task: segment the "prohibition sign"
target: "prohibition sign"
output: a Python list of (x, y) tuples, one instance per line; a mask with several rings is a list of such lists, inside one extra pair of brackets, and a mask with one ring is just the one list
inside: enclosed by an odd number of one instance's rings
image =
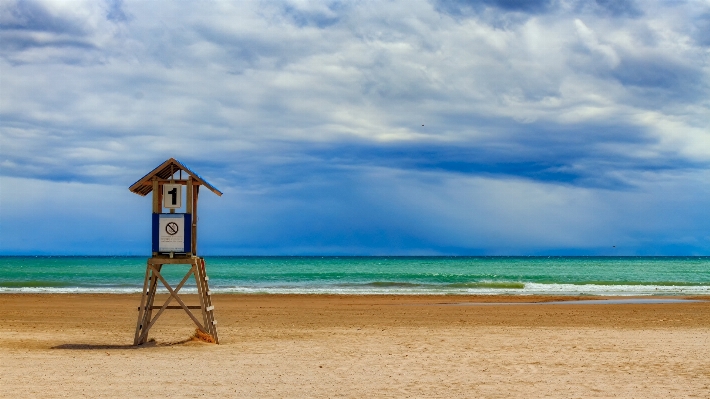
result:
[(170, 222), (166, 225), (165, 229), (166, 233), (172, 236), (173, 235), (177, 234), (179, 230), (178, 224), (174, 222)]

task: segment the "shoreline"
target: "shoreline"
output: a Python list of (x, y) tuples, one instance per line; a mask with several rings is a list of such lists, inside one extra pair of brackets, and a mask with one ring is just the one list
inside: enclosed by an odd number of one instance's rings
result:
[[(644, 328), (654, 324), (658, 315), (688, 312), (698, 313), (693, 322), (682, 324), (686, 326), (696, 325), (710, 328), (710, 296), (670, 296), (650, 298), (646, 296), (629, 297), (624, 296), (510, 295), (348, 295), (326, 294), (212, 294), (212, 300), (219, 325), (229, 328), (230, 324), (243, 326), (252, 324), (250, 317), (271, 317), (270, 321), (277, 321), (291, 313), (308, 319), (322, 314), (339, 315), (339, 318), (321, 320), (325, 325), (338, 327), (339, 323), (349, 323), (348, 318), (355, 319), (364, 318), (362, 322), (377, 323), (388, 319), (393, 312), (403, 315), (398, 322), (403, 327), (410, 326), (402, 320), (412, 320), (417, 324), (425, 323), (421, 315), (436, 315), (430, 322), (449, 320), (459, 316), (469, 318), (471, 322), (486, 323), (490, 321), (503, 325), (525, 325), (530, 322), (529, 328), (544, 325), (613, 325)], [(0, 293), (0, 320), (22, 331), (27, 323), (41, 325), (46, 323), (61, 327), (71, 319), (85, 317), (92, 320), (99, 314), (105, 325), (134, 327), (140, 300), (140, 294), (70, 294)], [(181, 323), (188, 327), (194, 327), (181, 310), (166, 311), (164, 317), (170, 320), (184, 318), (190, 323)], [(187, 305), (200, 304), (197, 295), (179, 293)], [(168, 297), (168, 293), (158, 293), (155, 304), (160, 306)], [(536, 321), (530, 318), (543, 313), (546, 318)], [(635, 302), (655, 299), (654, 303)], [(632, 312), (635, 318), (625, 320)], [(264, 309), (262, 316), (259, 309)]]
[[(332, 293), (328, 292), (320, 293), (280, 293), (258, 292), (251, 293), (231, 292), (215, 292), (214, 295), (225, 297), (319, 297), (366, 297), (379, 298), (388, 297), (409, 299), (424, 298), (466, 298), (495, 301), (499, 298), (507, 298), (536, 299), (540, 301), (563, 300), (571, 298), (575, 300), (590, 299), (650, 298), (686, 299), (703, 298), (710, 301), (710, 295), (698, 294), (688, 294), (670, 295), (666, 294), (650, 295), (641, 294), (613, 295), (571, 294), (548, 294), (526, 293), (515, 294), (503, 293), (486, 294), (474, 293), (391, 293)], [(65, 296), (69, 295), (82, 296), (114, 296), (118, 297), (135, 296), (140, 297), (140, 290), (133, 292), (0, 292), (0, 297), (7, 296)], [(196, 292), (186, 291), (183, 287), (180, 291), (180, 295), (196, 295)], [(167, 290), (163, 287), (161, 294), (168, 294)]]
[[(704, 289), (700, 292), (688, 292), (684, 290), (673, 291), (673, 290), (637, 292), (625, 291), (592, 293), (575, 291), (526, 291), (522, 289), (516, 292), (507, 290), (493, 291), (468, 291), (424, 290), (420, 291), (376, 290), (356, 290), (308, 289), (225, 289), (218, 287), (210, 289), (216, 294), (225, 295), (325, 295), (348, 296), (402, 296), (406, 297), (427, 296), (433, 297), (444, 296), (484, 297), (516, 296), (555, 297), (585, 297), (589, 298), (632, 297), (672, 297), (676, 298), (691, 297), (710, 297), (710, 293), (705, 286), (698, 286)], [(16, 288), (0, 287), (0, 295), (26, 294), (49, 295), (62, 295), (66, 294), (79, 295), (133, 295), (140, 294), (141, 287), (113, 289), (84, 287), (80, 288), (52, 287), (24, 287)], [(195, 287), (188, 286), (182, 288), (181, 292), (192, 294), (197, 292)]]
[[(518, 293), (514, 294), (506, 293), (415, 293), (337, 293), (325, 292), (321, 293), (305, 292), (291, 293), (251, 292), (247, 293), (239, 292), (223, 292), (212, 290), (214, 296), (231, 297), (301, 297), (306, 298), (310, 297), (319, 298), (335, 297), (372, 298), (397, 298), (409, 300), (424, 299), (454, 298), (471, 299), (486, 302), (539, 302), (594, 300), (649, 299), (669, 299), (710, 301), (710, 294), (644, 294), (630, 293), (626, 295), (561, 294)], [(34, 292), (0, 291), (0, 297), (23, 296), (111, 296), (122, 297), (133, 296), (140, 297), (140, 290), (130, 292)], [(188, 290), (180, 289), (180, 294), (189, 296), (196, 295), (196, 290)], [(165, 288), (159, 288), (159, 295), (168, 293)]]

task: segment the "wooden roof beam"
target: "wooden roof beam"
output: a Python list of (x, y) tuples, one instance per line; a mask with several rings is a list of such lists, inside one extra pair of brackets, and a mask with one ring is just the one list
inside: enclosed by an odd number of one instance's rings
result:
[(218, 196), (222, 196), (222, 192), (215, 187), (175, 158), (170, 158), (140, 179), (128, 188), (130, 191), (142, 196), (149, 194), (153, 189), (152, 181), (154, 176), (164, 180), (167, 180), (177, 172), (181, 170), (187, 173), (193, 180), (193, 184), (203, 185)]

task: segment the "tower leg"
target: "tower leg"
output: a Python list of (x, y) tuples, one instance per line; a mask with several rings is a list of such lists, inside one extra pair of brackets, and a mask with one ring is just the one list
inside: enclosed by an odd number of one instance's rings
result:
[(202, 311), (204, 326), (207, 331), (214, 339), (215, 343), (219, 343), (215, 319), (214, 318), (214, 307), (211, 300), (211, 294), (208, 283), (209, 278), (206, 274), (205, 263), (203, 258), (195, 258), (196, 263), (195, 264), (196, 268), (195, 277), (198, 289)]
[(194, 275), (198, 292), (198, 295), (200, 303), (203, 322), (206, 332), (212, 335), (212, 331), (210, 329), (207, 316), (207, 312), (205, 310), (208, 305), (206, 300), (205, 295), (206, 288), (204, 283), (205, 281), (204, 276), (202, 270), (202, 265), (199, 258), (193, 258), (193, 266), (195, 270)]
[(147, 266), (145, 275), (143, 288), (141, 294), (141, 301), (140, 305), (138, 309), (138, 316), (134, 338), (134, 345), (139, 345), (139, 340), (140, 334), (144, 324), (145, 313), (146, 309), (146, 304), (148, 285), (150, 277), (150, 268), (151, 267)]
[(152, 266), (149, 264), (146, 270), (146, 282), (148, 286), (144, 291), (141, 302), (136, 330), (134, 341), (134, 345), (139, 345), (147, 342), (148, 332), (150, 326), (150, 322), (152, 317), (152, 313), (157, 286), (158, 279), (154, 271), (153, 267), (157, 268), (159, 272), (163, 265), (158, 265)]

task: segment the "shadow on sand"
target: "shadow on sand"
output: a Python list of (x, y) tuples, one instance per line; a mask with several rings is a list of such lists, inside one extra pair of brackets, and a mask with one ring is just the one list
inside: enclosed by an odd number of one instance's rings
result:
[(191, 338), (182, 341), (165, 343), (159, 343), (153, 340), (151, 340), (141, 345), (133, 346), (135, 345), (125, 345), (103, 344), (89, 344), (75, 343), (63, 344), (51, 347), (51, 349), (76, 350), (133, 350), (151, 348), (173, 346), (199, 342)]
[(117, 349), (121, 350), (130, 349), (138, 349), (151, 347), (155, 347), (160, 346), (154, 342), (150, 342), (145, 344), (137, 346), (131, 345), (122, 345), (100, 344), (85, 344), (77, 343), (63, 344), (51, 347), (51, 349), (79, 350), (112, 350)]

